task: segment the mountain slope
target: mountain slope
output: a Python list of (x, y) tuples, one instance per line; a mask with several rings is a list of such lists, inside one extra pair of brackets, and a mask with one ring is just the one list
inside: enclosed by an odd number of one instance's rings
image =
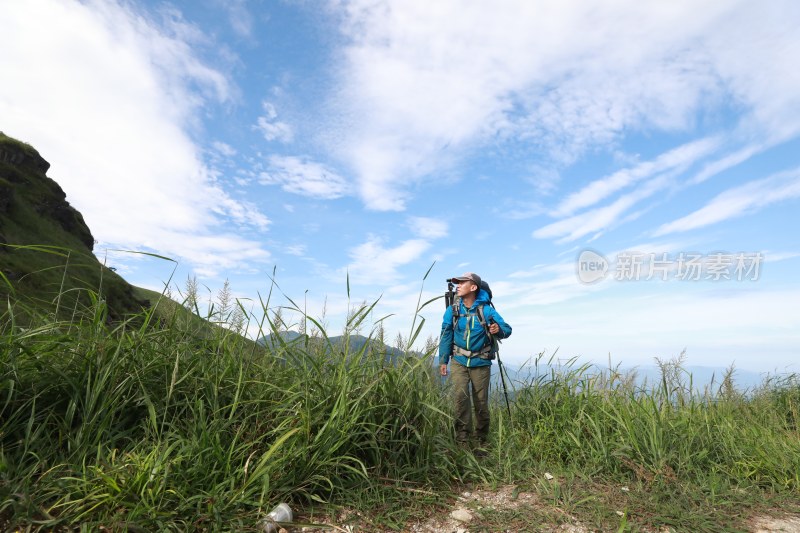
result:
[(60, 316), (67, 316), (77, 306), (89, 305), (94, 297), (102, 297), (107, 304), (110, 318), (116, 319), (139, 311), (147, 302), (136, 297), (132, 286), (111, 270), (103, 266), (93, 254), (94, 239), (81, 214), (67, 202), (65, 193), (57, 183), (46, 175), (50, 165), (34, 148), (0, 132), (0, 274), (0, 298), (12, 293), (29, 307), (57, 311)]
[[(332, 336), (328, 338), (332, 347), (344, 353), (353, 354), (357, 354), (364, 350), (366, 354), (371, 352), (376, 353), (383, 354), (387, 362), (395, 362), (402, 356), (406, 355), (406, 352), (389, 346), (377, 339), (366, 337), (362, 335), (353, 334), (345, 336)], [(271, 349), (277, 348), (281, 342), (289, 344), (302, 343), (304, 338), (303, 334), (289, 330), (277, 332), (281, 340), (280, 341), (271, 333), (261, 337), (256, 341), (261, 345), (265, 346)], [(314, 339), (319, 343), (322, 339)], [(307, 338), (313, 342), (311, 337)]]

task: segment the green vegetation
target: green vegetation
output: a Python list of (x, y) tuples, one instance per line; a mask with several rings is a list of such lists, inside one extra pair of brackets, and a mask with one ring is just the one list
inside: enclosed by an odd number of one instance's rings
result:
[[(93, 298), (94, 304), (63, 320), (10, 299), (0, 319), (0, 529), (72, 527), (138, 531), (171, 530), (257, 530), (258, 519), (280, 501), (289, 501), (303, 523), (343, 523), (334, 517), (347, 508), (355, 531), (403, 530), (411, 521), (448, 513), (455, 494), (466, 486), (515, 485), (514, 493), (535, 493), (533, 502), (491, 510), (479, 508), (469, 530), (529, 530), (577, 519), (591, 529), (623, 531), (669, 527), (684, 531), (738, 530), (753, 513), (795, 504), (800, 488), (800, 384), (794, 376), (766, 382), (762, 388), (743, 395), (725, 380), (718, 390), (693, 395), (677, 364), (664, 364), (662, 383), (645, 391), (611, 370), (598, 375), (575, 365), (535, 372), (526, 384), (516, 384), (510, 420), (499, 397), (495, 400), (493, 442), (486, 458), (455, 446), (450, 430), (449, 402), (428, 357), (406, 356), (393, 364), (363, 343), (362, 353), (350, 354), (350, 343), (331, 344), (321, 324), (309, 318), (319, 334), (279, 343), (268, 350), (220, 326), (198, 334), (193, 322), (177, 311), (160, 315), (150, 310), (123, 321), (109, 321), (103, 298)], [(358, 330), (371, 309), (366, 307), (351, 315), (348, 330)], [(31, 318), (23, 327), (15, 319), (20, 312)], [(266, 323), (263, 329), (277, 334), (276, 324)]]
[(0, 131), (0, 144), (12, 146), (25, 153), (31, 157), (38, 156), (38, 152), (29, 144), (11, 137)]
[[(125, 315), (139, 313), (148, 302), (134, 296), (132, 287), (111, 269), (101, 264), (92, 253), (94, 239), (81, 214), (66, 201), (66, 195), (57, 183), (45, 175), (49, 165), (33, 147), (0, 133), (0, 298), (11, 296), (16, 300), (24, 301), (32, 308), (47, 308), (61, 319), (68, 319), (76, 312), (76, 308), (92, 306), (91, 296), (102, 290), (107, 303), (109, 316), (121, 320)], [(17, 320), (28, 320), (21, 308)]]

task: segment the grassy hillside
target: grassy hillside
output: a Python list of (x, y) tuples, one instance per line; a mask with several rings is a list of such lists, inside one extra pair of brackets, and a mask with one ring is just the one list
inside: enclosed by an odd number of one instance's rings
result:
[[(477, 512), (469, 530), (504, 531), (550, 530), (560, 523), (577, 521), (599, 531), (740, 531), (751, 513), (777, 508), (796, 509), (800, 496), (800, 384), (795, 376), (768, 383), (744, 396), (728, 385), (696, 396), (673, 367), (653, 390), (638, 389), (611, 371), (599, 376), (571, 364), (516, 387), (509, 417), (500, 395), (493, 398), (493, 432), (485, 458), (457, 445), (451, 432), (450, 399), (427, 359), (409, 355), (390, 365), (381, 354), (355, 353), (310, 349), (300, 342), (282, 343), (274, 355), (223, 331), (201, 339), (176, 320), (164, 327), (149, 312), (135, 320), (141, 327), (114, 327), (89, 310), (76, 321), (55, 323), (42, 317), (25, 329), (0, 318), (0, 478), (0, 529), (55, 529), (258, 531), (258, 520), (279, 501), (289, 501), (300, 523), (333, 523), (353, 531), (409, 530), (412, 522), (442, 513), (466, 487), (514, 485), (514, 493), (533, 493), (533, 504)], [(343, 524), (340, 510), (347, 509), (350, 522)]]
[(389, 364), (397, 361), (407, 353), (397, 348), (388, 346), (380, 340), (356, 334), (329, 337), (325, 343), (319, 338), (315, 338), (292, 331), (283, 330), (274, 333), (270, 333), (259, 338), (257, 342), (261, 345), (274, 350), (285, 344), (302, 344), (307, 348), (309, 344), (317, 343), (330, 353), (338, 353), (378, 355), (382, 355)]
[(102, 299), (106, 302), (108, 315), (115, 320), (131, 313), (138, 313), (147, 302), (135, 296), (132, 287), (113, 271), (101, 265), (92, 252), (94, 240), (80, 213), (69, 204), (63, 191), (56, 182), (46, 176), (49, 165), (33, 147), (0, 133), (0, 297), (8, 297), (13, 291), (15, 302), (20, 303), (20, 315), (28, 314), (23, 310), (44, 310), (57, 313), (61, 317), (69, 317), (78, 308), (90, 306), (93, 300)]

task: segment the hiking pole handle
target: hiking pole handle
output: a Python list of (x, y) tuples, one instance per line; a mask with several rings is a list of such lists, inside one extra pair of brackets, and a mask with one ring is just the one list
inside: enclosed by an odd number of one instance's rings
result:
[[(490, 339), (494, 340), (496, 334), (497, 335), (501, 331), (499, 327), (499, 325), (494, 318), (489, 318), (488, 323), (489, 325), (488, 332)], [(492, 333), (491, 330), (491, 326), (493, 325), (497, 325), (498, 327), (498, 332), (496, 333)], [(497, 338), (498, 342), (500, 342), (500, 338)]]

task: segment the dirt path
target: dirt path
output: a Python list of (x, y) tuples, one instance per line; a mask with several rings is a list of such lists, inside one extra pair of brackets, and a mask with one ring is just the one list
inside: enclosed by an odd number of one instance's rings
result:
[(800, 533), (800, 517), (795, 516), (780, 518), (760, 517), (752, 521), (753, 533), (768, 533), (775, 532), (796, 533)]
[[(513, 486), (505, 486), (494, 491), (482, 490), (462, 493), (453, 509), (449, 515), (434, 517), (422, 523), (411, 525), (409, 531), (415, 533), (470, 533), (470, 523), (475, 518), (472, 509), (480, 508), (487, 509), (502, 509), (506, 511), (523, 507), (534, 508), (540, 505), (535, 494), (521, 492), (515, 495)], [(748, 529), (753, 533), (800, 533), (800, 516), (771, 517), (767, 516), (753, 518)], [(573, 519), (562, 524), (541, 530), (564, 533), (589, 533), (593, 531)], [(672, 530), (664, 529), (664, 533)]]
[[(521, 515), (531, 515), (546, 516), (545, 509), (553, 516), (553, 507), (539, 501), (537, 495), (527, 492), (516, 492), (515, 486), (505, 486), (492, 490), (478, 490), (462, 492), (452, 506), (449, 512), (414, 523), (410, 523), (405, 531), (409, 533), (470, 533), (471, 529), (485, 531), (485, 524), (478, 525), (478, 511), (483, 517), (495, 510), (507, 513), (518, 510)], [(800, 533), (800, 516), (788, 515), (781, 517), (760, 516), (752, 519), (747, 530), (754, 533)], [(535, 525), (532, 530), (537, 531), (559, 533), (589, 533), (594, 531), (567, 514), (563, 513), (557, 521), (561, 524), (549, 526), (545, 524)], [(346, 533), (367, 531), (357, 526), (340, 526), (338, 530)], [(315, 528), (301, 528), (286, 532), (303, 531), (307, 533), (323, 531)], [(517, 528), (511, 529), (489, 529), (493, 531), (515, 533), (521, 529)], [(666, 528), (652, 533), (666, 533), (673, 530)], [(344, 515), (342, 523), (347, 521)], [(542, 514), (536, 511), (541, 508)]]

